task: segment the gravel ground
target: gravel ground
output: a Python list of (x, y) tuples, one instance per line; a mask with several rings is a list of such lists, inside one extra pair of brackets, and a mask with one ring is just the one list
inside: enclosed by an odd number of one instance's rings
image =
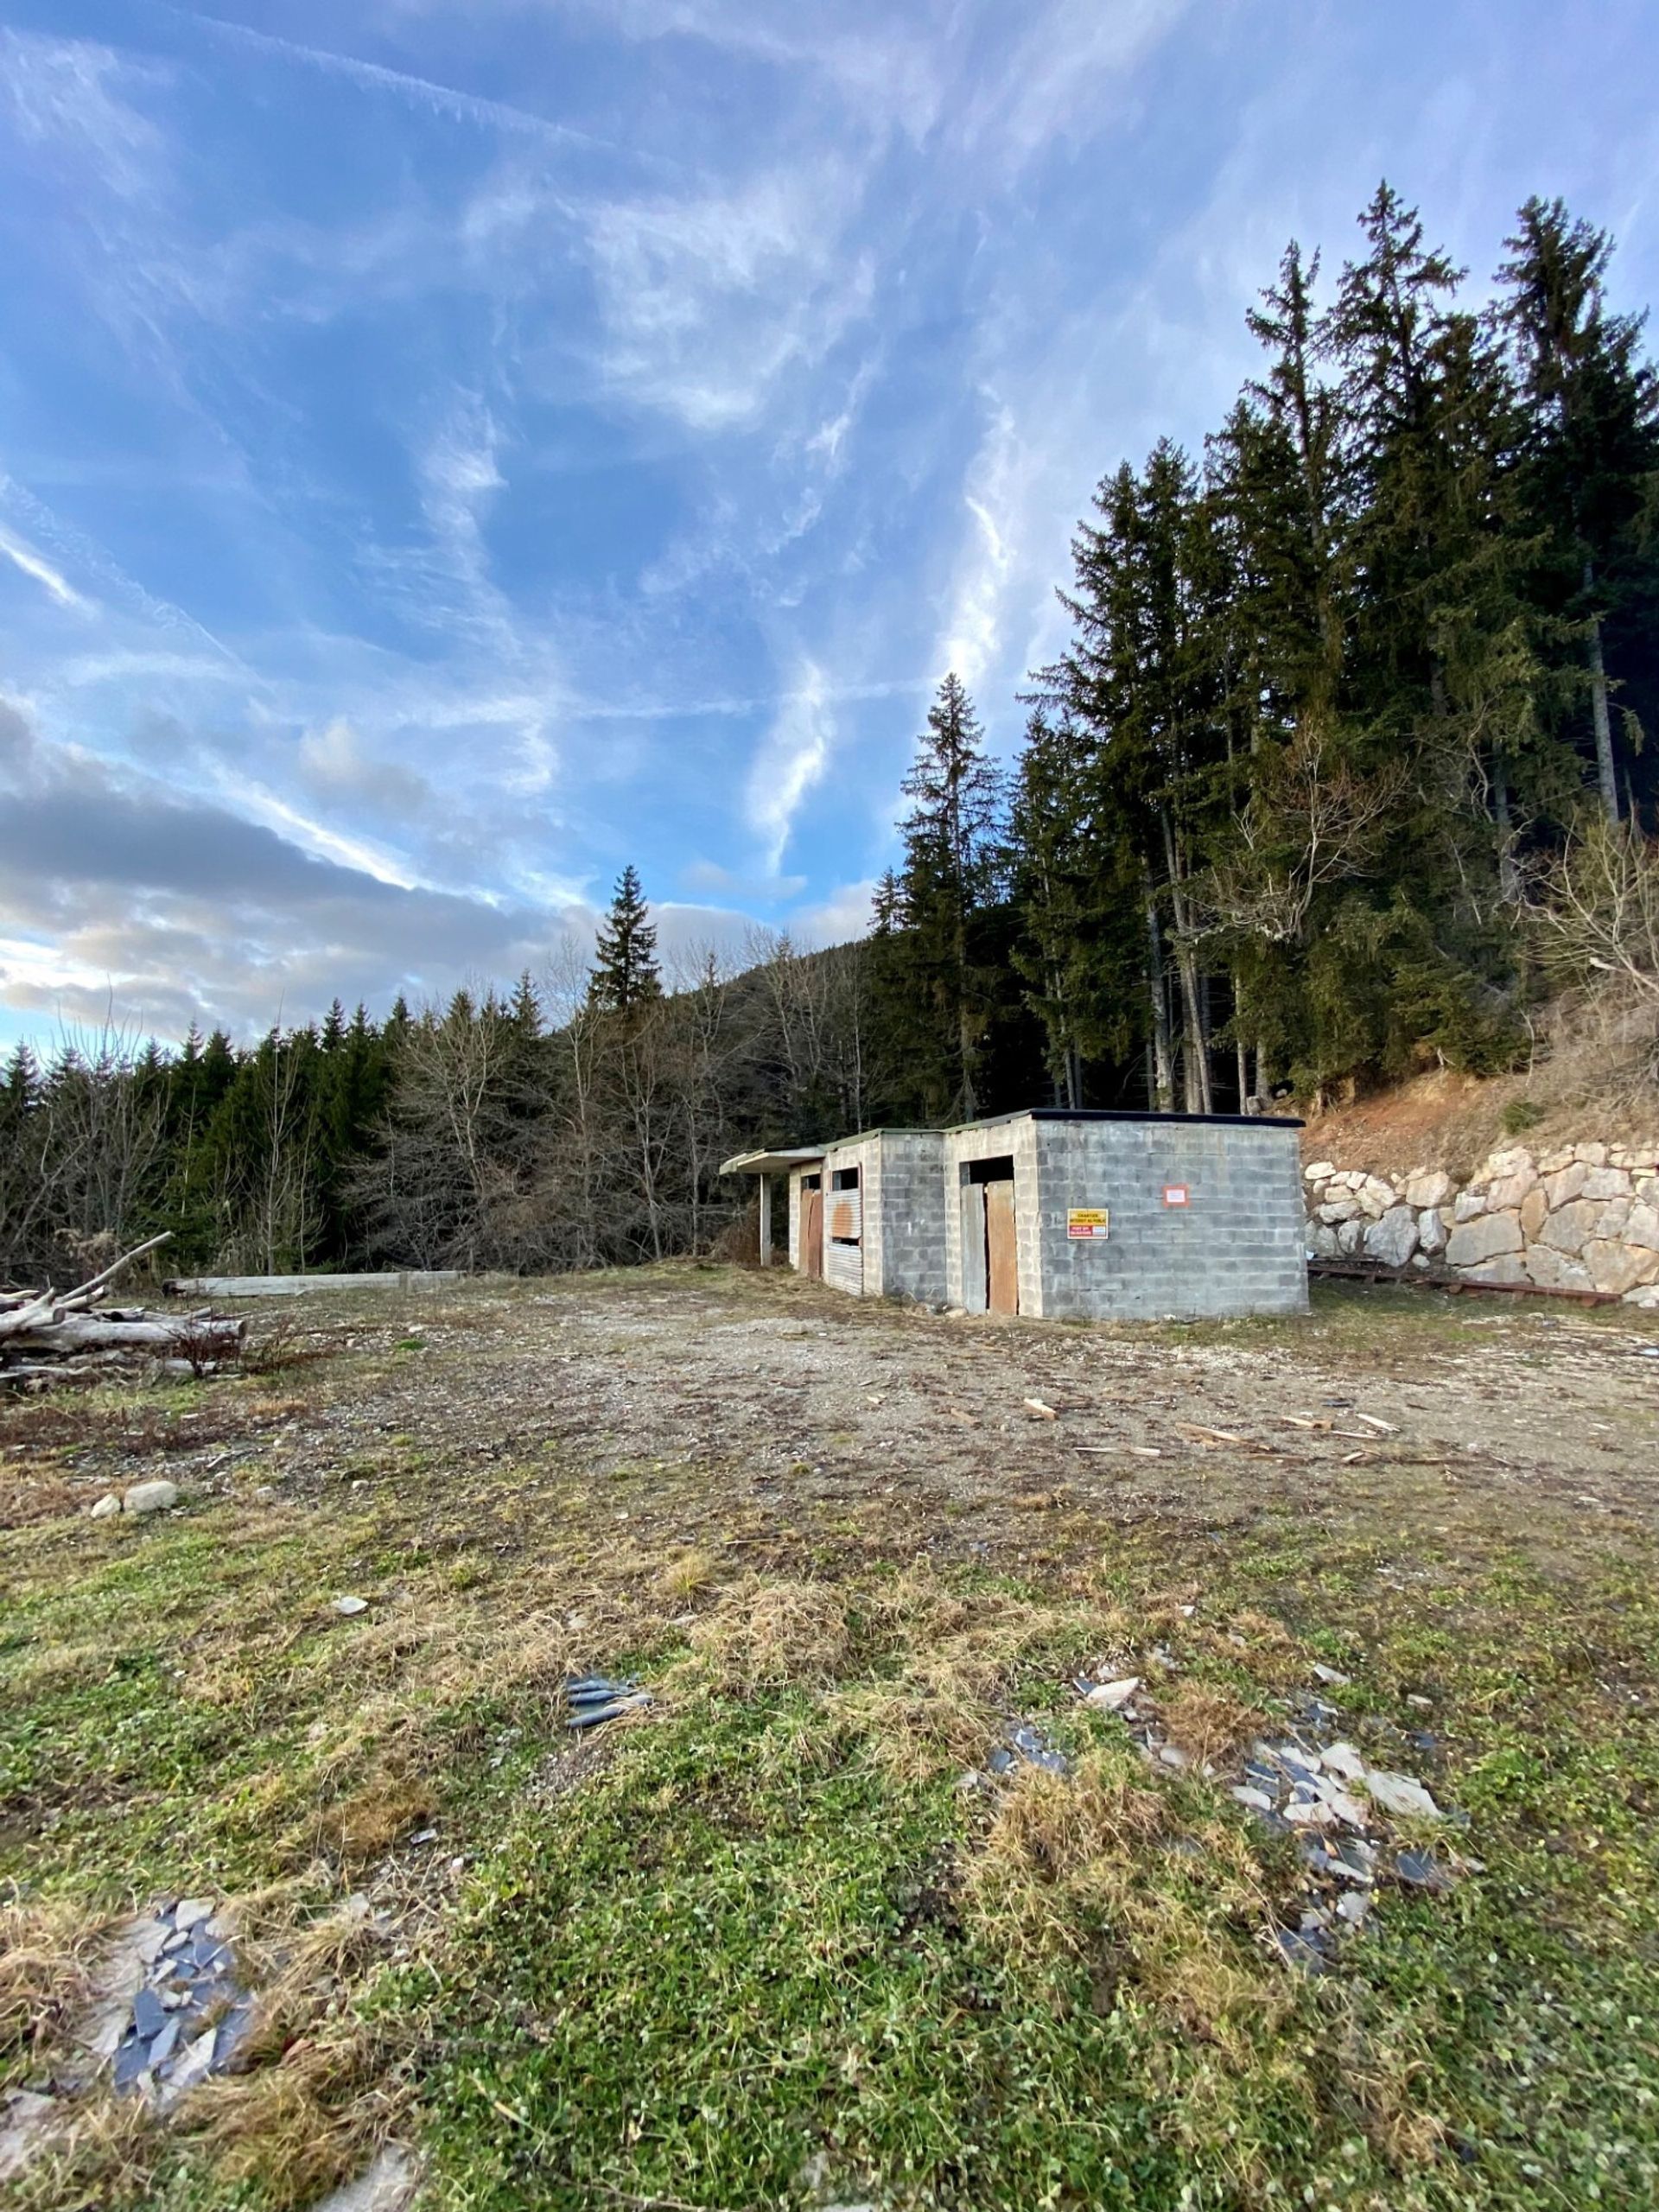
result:
[[(1153, 1328), (1087, 1327), (963, 1318), (857, 1300), (788, 1275), (680, 1268), (533, 1283), (478, 1283), (453, 1296), (296, 1300), (291, 1325), (324, 1358), (241, 1389), (234, 1411), (217, 1388), (200, 1411), (161, 1425), (136, 1408), (55, 1453), (54, 1479), (86, 1503), (112, 1481), (169, 1474), (199, 1491), (260, 1490), (300, 1504), (344, 1481), (428, 1493), (433, 1512), (469, 1515), (502, 1552), (535, 1540), (537, 1494), (585, 1476), (619, 1485), (601, 1500), (619, 1538), (822, 1544), (856, 1533), (865, 1549), (949, 1556), (1056, 1555), (1099, 1541), (1103, 1523), (1212, 1532), (1290, 1516), (1337, 1529), (1510, 1535), (1546, 1559), (1594, 1554), (1625, 1529), (1651, 1528), (1659, 1503), (1659, 1345), (1649, 1318), (1397, 1293), (1319, 1289), (1307, 1320)], [(16, 1409), (5, 1433), (18, 1442), (76, 1415), (64, 1401)]]

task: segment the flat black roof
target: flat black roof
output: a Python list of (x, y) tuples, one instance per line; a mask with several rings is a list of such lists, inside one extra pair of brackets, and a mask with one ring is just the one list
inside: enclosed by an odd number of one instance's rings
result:
[(1207, 1125), (1299, 1130), (1306, 1125), (1300, 1118), (1287, 1116), (1249, 1116), (1117, 1109), (1072, 1109), (1051, 1106), (1016, 1109), (941, 1128), (899, 1125), (879, 1125), (826, 1142), (825, 1153), (887, 1135), (901, 1136), (953, 1134), (982, 1128), (995, 1128), (1026, 1119), (1054, 1122)]
[(1298, 1130), (1306, 1125), (1300, 1117), (1210, 1113), (1185, 1113), (1119, 1109), (1076, 1109), (1054, 1107), (1038, 1107), (1011, 1111), (954, 1126), (955, 1129), (997, 1126), (1021, 1119), (1066, 1122), (1171, 1123), (1277, 1128)]

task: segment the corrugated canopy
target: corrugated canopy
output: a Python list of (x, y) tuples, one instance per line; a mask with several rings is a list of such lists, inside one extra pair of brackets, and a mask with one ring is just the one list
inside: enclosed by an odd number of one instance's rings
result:
[(736, 1155), (722, 1163), (720, 1172), (723, 1174), (740, 1173), (767, 1174), (785, 1173), (797, 1166), (824, 1158), (823, 1147), (796, 1148), (758, 1151)]

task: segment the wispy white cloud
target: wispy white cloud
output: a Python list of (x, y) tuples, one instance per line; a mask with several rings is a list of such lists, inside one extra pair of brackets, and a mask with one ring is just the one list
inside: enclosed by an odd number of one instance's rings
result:
[(1155, 48), (1179, 29), (1191, 0), (1037, 0), (999, 20), (1019, 26), (995, 61), (982, 54), (950, 126), (955, 140), (1011, 177), (1056, 146), (1099, 134), (1119, 102), (1131, 97), (1136, 72)]
[(963, 494), (963, 506), (969, 519), (968, 545), (958, 564), (951, 594), (951, 605), (937, 656), (940, 670), (953, 670), (971, 690), (998, 664), (1003, 642), (1005, 600), (1019, 550), (1011, 540), (1018, 521), (1014, 509), (1025, 463), (1014, 417), (1007, 405), (998, 406), (970, 467)]
[(746, 816), (751, 828), (762, 841), (769, 873), (778, 874), (801, 806), (825, 773), (835, 735), (835, 723), (821, 669), (808, 662), (799, 683), (761, 741), (751, 765), (746, 789)]
[(820, 359), (871, 302), (873, 270), (861, 252), (842, 251), (845, 233), (859, 203), (858, 171), (839, 158), (820, 156), (746, 179), (730, 190), (692, 198), (657, 196), (600, 202), (575, 211), (596, 281), (605, 333), (602, 369), (622, 397), (667, 410), (699, 432), (727, 431), (752, 422), (790, 368)]
[(385, 93), (428, 113), (488, 130), (527, 137), (544, 145), (563, 148), (580, 147), (614, 153), (614, 145), (512, 104), (485, 97), (396, 68), (259, 30), (197, 11), (168, 7), (156, 0), (157, 10), (226, 45), (287, 61), (351, 83), (366, 91)]
[(0, 527), (0, 553), (22, 573), (41, 585), (56, 603), (85, 614), (93, 612), (91, 602), (72, 587), (63, 575), (32, 547)]
[(49, 160), (64, 162), (70, 180), (80, 184), (89, 174), (123, 198), (147, 195), (166, 162), (163, 134), (134, 104), (130, 93), (138, 87), (155, 89), (168, 82), (168, 71), (156, 62), (137, 62), (95, 41), (62, 38), (0, 28), (0, 111), (9, 111), (20, 141)]

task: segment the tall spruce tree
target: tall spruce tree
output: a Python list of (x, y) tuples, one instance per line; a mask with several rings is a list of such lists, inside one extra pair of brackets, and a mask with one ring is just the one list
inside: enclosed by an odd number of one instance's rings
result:
[(603, 1011), (626, 1014), (662, 996), (661, 976), (656, 951), (657, 931), (648, 919), (649, 911), (636, 868), (630, 862), (618, 880), (607, 919), (597, 931), (595, 963), (590, 976), (588, 996), (590, 1005)]
[[(1525, 524), (1535, 540), (1533, 585), (1547, 611), (1561, 618), (1580, 639), (1599, 803), (1610, 825), (1620, 820), (1620, 766), (1611, 704), (1624, 650), (1637, 657), (1628, 618), (1654, 613), (1659, 543), (1659, 378), (1638, 352), (1643, 317), (1611, 313), (1605, 292), (1613, 243), (1606, 233), (1570, 216), (1563, 202), (1533, 198), (1522, 208), (1497, 280), (1505, 289), (1501, 320), (1512, 344), (1529, 417), (1522, 474)], [(1634, 718), (1626, 726), (1627, 748), (1640, 741)]]
[(971, 699), (958, 677), (951, 672), (943, 679), (902, 790), (913, 806), (903, 826), (905, 861), (901, 876), (907, 976), (917, 1012), (917, 1085), (927, 1119), (973, 1118), (980, 1109), (979, 1058), (990, 1009), (987, 973), (978, 940), (980, 923), (994, 894), (1000, 845), (1001, 777), (984, 753), (982, 734)]

